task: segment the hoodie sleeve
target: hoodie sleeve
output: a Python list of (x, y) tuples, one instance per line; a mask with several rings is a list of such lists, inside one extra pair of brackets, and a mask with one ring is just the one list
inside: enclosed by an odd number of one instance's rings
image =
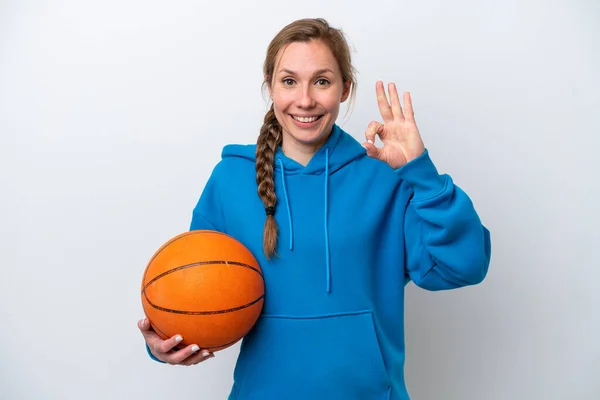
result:
[(440, 175), (430, 158), (427, 149), (421, 156), (397, 170), (403, 180), (412, 190), (412, 197), (406, 209), (404, 227), (406, 263), (406, 281), (411, 280), (418, 286), (431, 291), (452, 289), (480, 283), (487, 275), (491, 254), (490, 232), (482, 224), (469, 196), (452, 182), (452, 178), (447, 175)]

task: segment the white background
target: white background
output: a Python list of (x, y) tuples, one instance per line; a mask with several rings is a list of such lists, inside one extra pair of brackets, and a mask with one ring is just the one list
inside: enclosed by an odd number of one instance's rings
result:
[(429, 293), (410, 284), (406, 299), (407, 383), (413, 399), (567, 400), (600, 399), (600, 293), (598, 156), (600, 127), (600, 4), (596, 0), (414, 1), (241, 1), (4, 1), (0, 1), (0, 249), (0, 399), (224, 399), (229, 392), (238, 346), (219, 353), (213, 360), (191, 368), (168, 366), (149, 361), (136, 322), (143, 316), (139, 291), (142, 272), (151, 255), (167, 239), (188, 229), (192, 209), (224, 144), (255, 142), (267, 104), (261, 90), (263, 57), (270, 39), (286, 24), (297, 18), (323, 16), (348, 35), (359, 76), (357, 100), (352, 114), (338, 123), (361, 141), (368, 122), (379, 117), (373, 88), (377, 79), (396, 82), (401, 91), (411, 90), (418, 125), (435, 164), (471, 196), (481, 217), (492, 233), (493, 257), (488, 278), (476, 287), (441, 293)]

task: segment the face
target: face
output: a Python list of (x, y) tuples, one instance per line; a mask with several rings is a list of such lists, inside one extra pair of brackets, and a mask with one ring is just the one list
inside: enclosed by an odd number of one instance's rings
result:
[(282, 146), (285, 153), (292, 151), (307, 153), (314, 153), (327, 139), (338, 116), (340, 104), (346, 100), (349, 94), (350, 84), (344, 85), (338, 64), (329, 48), (323, 43), (319, 41), (311, 41), (307, 43), (295, 42), (290, 44), (281, 51), (275, 66), (274, 75), (269, 87), (276, 117), (283, 130)]

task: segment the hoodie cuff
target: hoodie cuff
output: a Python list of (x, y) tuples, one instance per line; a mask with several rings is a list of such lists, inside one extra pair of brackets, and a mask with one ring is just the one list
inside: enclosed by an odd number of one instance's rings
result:
[(147, 352), (151, 359), (160, 363), (166, 364), (165, 362), (158, 359), (152, 354), (147, 343), (146, 344), (146, 348)]
[(404, 181), (411, 187), (414, 193), (413, 200), (420, 201), (434, 198), (443, 192), (448, 182), (448, 176), (439, 174), (429, 155), (428, 149), (426, 149), (420, 156), (397, 169), (396, 172), (400, 177)]

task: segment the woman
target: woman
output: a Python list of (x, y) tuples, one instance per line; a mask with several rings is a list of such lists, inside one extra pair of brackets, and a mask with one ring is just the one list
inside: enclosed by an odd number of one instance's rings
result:
[[(404, 93), (404, 111), (394, 84), (388, 85), (389, 103), (382, 81), (375, 86), (383, 123), (373, 122), (368, 126), (362, 146), (336, 124), (340, 105), (354, 94), (355, 80), (349, 49), (341, 31), (332, 28), (322, 19), (303, 19), (286, 26), (270, 43), (264, 65), (264, 79), (273, 103), (264, 120), (256, 145), (227, 145), (194, 210), (190, 229), (209, 229), (224, 232), (242, 241), (254, 254), (262, 267), (267, 291), (262, 315), (251, 332), (244, 338), (235, 371), (230, 399), (409, 399), (404, 380), (404, 287), (410, 280), (426, 290), (446, 290), (480, 283), (487, 274), (491, 249), (489, 232), (482, 224), (468, 196), (446, 175), (438, 174), (415, 124), (410, 94)], [(163, 341), (150, 328), (146, 319), (139, 322), (152, 358), (166, 363), (192, 365), (214, 356), (194, 345), (175, 351), (179, 336)], [(376, 134), (382, 139), (383, 147), (374, 146)]]

